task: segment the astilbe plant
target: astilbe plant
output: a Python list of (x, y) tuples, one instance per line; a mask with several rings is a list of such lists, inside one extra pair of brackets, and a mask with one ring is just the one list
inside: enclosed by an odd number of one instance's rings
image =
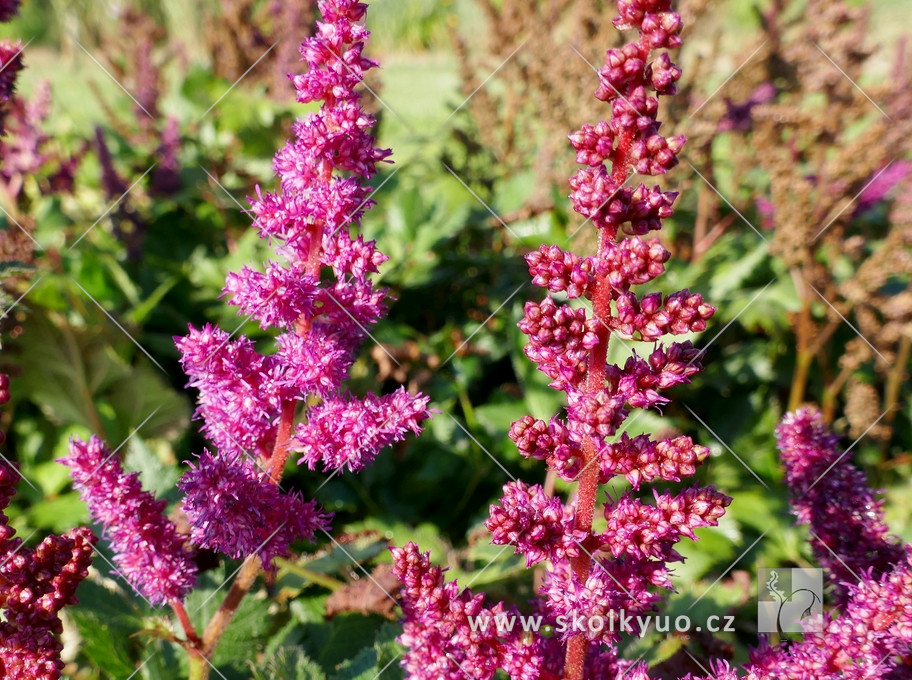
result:
[[(608, 52), (595, 96), (611, 106), (611, 120), (587, 125), (569, 137), (582, 167), (570, 182), (573, 207), (599, 230), (598, 253), (585, 257), (547, 245), (526, 257), (534, 283), (550, 292), (542, 302), (528, 302), (519, 328), (530, 337), (525, 352), (552, 381), (551, 386), (566, 393), (566, 411), (547, 422), (527, 416), (514, 423), (509, 434), (523, 455), (543, 461), (564, 480), (577, 483), (575, 498), (569, 502), (549, 497), (541, 486), (508, 482), (500, 505), (492, 506), (487, 524), (496, 545), (513, 545), (529, 565), (550, 561), (534, 610), (552, 625), (561, 618), (610, 621), (621, 609), (633, 615), (654, 609), (671, 584), (669, 564), (682, 559), (673, 546), (683, 537), (695, 538), (695, 528), (716, 524), (731, 499), (709, 487), (657, 494), (652, 504), (630, 493), (601, 505), (599, 487), (620, 474), (636, 489), (655, 480), (676, 481), (691, 475), (710, 452), (687, 437), (656, 440), (647, 435), (615, 437), (633, 409), (659, 408), (668, 401), (660, 392), (687, 381), (700, 370), (700, 353), (690, 341), (658, 342), (666, 336), (704, 330), (715, 309), (687, 289), (664, 297), (659, 292), (639, 296), (631, 289), (661, 276), (669, 254), (658, 239), (643, 238), (671, 215), (676, 193), (645, 185), (625, 186), (630, 174), (659, 175), (674, 167), (684, 139), (659, 135), (658, 96), (673, 94), (681, 72), (665, 50), (679, 46), (682, 22), (667, 0), (618, 0), (617, 28), (639, 30), (639, 40)], [(501, 633), (492, 625), (483, 630), (470, 625), (469, 617), (489, 618), (517, 611), (510, 604), (486, 604), (484, 598), (445, 581), (444, 576), (413, 543), (394, 550), (394, 567), (403, 585), (404, 632), (400, 640), (409, 647), (402, 663), (412, 679), (489, 678), (501, 667), (513, 678), (645, 678), (645, 664), (633, 666), (617, 657), (618, 627), (606, 624), (599, 630), (557, 626), (560, 635), (524, 640), (521, 632)], [(607, 363), (610, 336), (653, 344), (644, 357), (634, 350), (623, 366)], [(604, 532), (593, 529), (597, 506), (607, 522)], [(562, 300), (591, 301), (580, 306)]]
[(819, 633), (805, 633), (803, 639), (772, 645), (763, 638), (741, 675), (724, 661), (712, 664), (713, 675), (698, 679), (688, 675), (684, 680), (803, 680), (811, 678), (818, 680), (898, 680), (912, 676), (912, 547), (888, 534), (880, 502), (866, 484), (863, 473), (852, 465), (817, 408), (806, 407), (786, 415), (776, 431), (793, 509), (800, 523), (810, 525), (811, 543), (815, 557), (825, 569), (835, 604), (819, 623)]
[(386, 310), (387, 291), (372, 284), (371, 276), (386, 259), (371, 242), (351, 233), (371, 204), (367, 182), (390, 151), (377, 148), (370, 133), (375, 120), (361, 109), (356, 89), (366, 71), (377, 64), (361, 54), (368, 32), (362, 25), (367, 5), (353, 0), (321, 0), (317, 35), (305, 41), (300, 50), (309, 72), (293, 77), (299, 103), (323, 101), (320, 109), (294, 124), (294, 138), (276, 154), (273, 165), (281, 183), (277, 193), (258, 193), (252, 204), (255, 228), (273, 245), (276, 258), (261, 271), (246, 267), (228, 276), (224, 291), (243, 316), (257, 321), (263, 330), (276, 330), (274, 353), (262, 354), (251, 339), (207, 325), (175, 340), (191, 385), (199, 391), (197, 416), (212, 448), (200, 453), (178, 484), (184, 494), (181, 507), (190, 525), (189, 544), (246, 560), (221, 606), (200, 635), (193, 629), (182, 603), (195, 582), (196, 566), (186, 539), (163, 513), (165, 504), (141, 489), (137, 473), (125, 474), (117, 457), (96, 437), (87, 442), (72, 439), (66, 463), (94, 519), (103, 526), (121, 575), (152, 604), (170, 604), (184, 626), (193, 677), (206, 677), (214, 648), (262, 566), (272, 570), (275, 556), (288, 556), (293, 540), (310, 540), (330, 527), (331, 516), (296, 492), (285, 492), (278, 486), (290, 455), (297, 454), (297, 462), (335, 474), (345, 468), (356, 472), (370, 464), (381, 449), (412, 431), (429, 415), (427, 397), (404, 391), (356, 398), (343, 387), (361, 343)]

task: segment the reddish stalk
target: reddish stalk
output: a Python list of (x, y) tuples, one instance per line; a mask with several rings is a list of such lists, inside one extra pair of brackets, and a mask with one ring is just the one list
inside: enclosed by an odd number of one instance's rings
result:
[[(583, 447), (583, 468), (578, 480), (575, 527), (589, 535), (592, 530), (595, 507), (597, 502), (600, 468), (597, 462), (598, 455), (594, 440), (588, 436)], [(597, 330), (598, 342), (589, 355), (589, 366), (585, 388), (587, 392), (597, 392), (605, 387), (608, 345), (610, 340), (610, 328), (602, 321)], [(588, 643), (585, 634), (579, 633), (568, 640), (565, 668), (565, 680), (582, 680)], [(612, 160), (612, 179), (618, 188), (626, 181), (629, 150), (633, 137), (632, 133), (626, 131), (619, 141)], [(593, 315), (600, 320), (608, 318), (611, 311), (612, 289), (606, 280), (597, 282), (593, 299)], [(589, 549), (585, 549), (576, 557), (571, 559), (571, 568), (582, 583), (586, 582), (591, 567), (592, 559)], [(599, 241), (599, 255), (603, 255), (614, 237), (602, 229)]]
[(180, 623), (184, 631), (188, 641), (192, 646), (197, 646), (200, 640), (182, 602), (175, 600), (170, 603), (172, 608)]

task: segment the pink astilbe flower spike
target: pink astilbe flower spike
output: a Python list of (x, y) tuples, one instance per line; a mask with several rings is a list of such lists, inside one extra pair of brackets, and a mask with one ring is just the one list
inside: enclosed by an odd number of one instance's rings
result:
[[(641, 238), (670, 216), (677, 193), (643, 184), (628, 186), (629, 174), (660, 175), (674, 167), (685, 139), (659, 135), (658, 96), (674, 94), (681, 72), (667, 53), (650, 53), (680, 45), (681, 20), (667, 0), (619, 0), (616, 27), (638, 29), (639, 39), (622, 48), (608, 50), (595, 96), (610, 104), (611, 119), (582, 127), (568, 137), (581, 167), (570, 181), (570, 202), (576, 211), (599, 230), (598, 252), (584, 257), (547, 244), (525, 257), (533, 283), (549, 293), (543, 300), (526, 302), (519, 328), (529, 339), (523, 351), (551, 381), (549, 386), (566, 393), (566, 407), (548, 421), (526, 416), (513, 423), (509, 435), (523, 456), (544, 461), (563, 480), (578, 483), (576, 498), (568, 502), (520, 482), (509, 483), (486, 523), (495, 544), (515, 547), (529, 565), (549, 563), (536, 607), (547, 620), (610, 620), (620, 609), (633, 614), (652, 611), (672, 587), (669, 564), (682, 559), (673, 546), (683, 538), (696, 539), (695, 528), (716, 525), (731, 500), (711, 487), (655, 494), (653, 503), (631, 493), (605, 505), (606, 528), (593, 528), (599, 486), (622, 474), (634, 488), (656, 480), (677, 482), (692, 475), (710, 452), (686, 436), (656, 440), (647, 435), (620, 434), (633, 409), (661, 408), (668, 400), (664, 393), (701, 370), (700, 355), (690, 340), (668, 342), (666, 336), (702, 332), (715, 311), (699, 294), (684, 290), (666, 295), (633, 291), (663, 274), (669, 253), (658, 240)], [(457, 619), (422, 615), (423, 601), (447, 601), (451, 586), (434, 571), (435, 596), (403, 592), (406, 634), (400, 639), (408, 647), (403, 664), (413, 678), (423, 678), (423, 667), (443, 651), (455, 658), (469, 658), (478, 649)], [(647, 680), (645, 665), (606, 672), (601, 660), (607, 657), (610, 668), (619, 641), (633, 630), (563, 628), (546, 647), (564, 657), (541, 667), (565, 680), (621, 676)], [(611, 335), (649, 344), (645, 350), (634, 350), (622, 365), (608, 364), (608, 344)], [(506, 664), (502, 652), (499, 659), (512, 679), (527, 677)], [(407, 559), (396, 552), (397, 573), (414, 578), (400, 563)], [(490, 678), (483, 666), (471, 677)]]
[(387, 258), (370, 242), (353, 232), (370, 206), (368, 181), (391, 152), (377, 147), (371, 133), (375, 119), (361, 108), (357, 89), (365, 72), (377, 64), (361, 55), (369, 33), (362, 24), (367, 5), (351, 0), (321, 0), (317, 34), (300, 46), (308, 72), (291, 77), (300, 102), (322, 101), (320, 108), (292, 125), (293, 138), (275, 155), (273, 166), (279, 181), (276, 193), (257, 190), (251, 201), (255, 229), (272, 244), (276, 256), (261, 269), (250, 266), (229, 274), (223, 291), (228, 302), (266, 331), (275, 331), (273, 352), (261, 352), (247, 336), (234, 337), (209, 324), (175, 340), (192, 387), (200, 391), (196, 416), (214, 447), (199, 457), (180, 482), (193, 542), (240, 558), (257, 552), (267, 568), (276, 556), (287, 555), (294, 540), (313, 540), (315, 531), (329, 529), (329, 516), (294, 492), (285, 493), (276, 486), (289, 454), (300, 454), (297, 462), (334, 473), (343, 467), (356, 473), (371, 463), (383, 447), (421, 430), (421, 422), (429, 416), (428, 397), (398, 390), (390, 394), (355, 397), (343, 387), (360, 347), (387, 309), (387, 291), (370, 280)]
[[(0, 462), (0, 617), (0, 677), (10, 680), (58, 680), (65, 665), (59, 657), (63, 646), (59, 638), (63, 628), (58, 614), (63, 607), (76, 603), (75, 593), (78, 586), (87, 576), (96, 539), (88, 527), (79, 527), (59, 536), (49, 535), (34, 549), (25, 547), (8, 523), (5, 511), (20, 478), (18, 471), (5, 462)], [(0, 396), (0, 404), (8, 400), (7, 377), (2, 375), (3, 392)]]
[(73, 438), (69, 445), (69, 456), (59, 460), (70, 468), (74, 486), (87, 506), (94, 520), (104, 527), (104, 535), (114, 551), (114, 562), (125, 579), (154, 606), (174, 601), (181, 602), (196, 582), (197, 567), (176, 526), (164, 515), (165, 503), (142, 489), (138, 473), (125, 473), (119, 460), (98, 437), (93, 436), (88, 442)]
[(800, 522), (810, 524), (815, 557), (827, 568), (836, 597), (835, 607), (824, 615), (819, 633), (807, 634), (801, 639), (772, 645), (765, 639), (750, 653), (750, 662), (740, 671), (722, 662), (712, 664), (713, 676), (696, 677), (689, 674), (681, 680), (901, 680), (909, 678), (912, 667), (912, 546), (902, 546), (888, 535), (879, 503), (865, 482), (864, 475), (849, 463), (818, 409), (806, 407), (785, 416), (777, 429), (781, 456), (786, 468), (786, 480), (793, 495), (791, 503)]
[(205, 548), (216, 550), (235, 558), (240, 558), (257, 553), (264, 565), (271, 565), (275, 556), (287, 554), (290, 543), (296, 539), (312, 540), (316, 531), (329, 529), (332, 513), (321, 513), (315, 501), (305, 502), (298, 493), (284, 493), (250, 462), (245, 460), (231, 462), (204, 452), (179, 482), (179, 487), (185, 494), (183, 508), (192, 527), (191, 536), (194, 543)]
[[(406, 620), (400, 641), (410, 648), (402, 664), (412, 680), (461, 680), (466, 677), (488, 680), (501, 668), (511, 670), (511, 677), (526, 680), (558, 680), (555, 671), (555, 644), (543, 637), (538, 637), (531, 642), (523, 639), (521, 627), (505, 633), (498, 631), (495, 617), (519, 616), (517, 609), (499, 603), (492, 607), (485, 606), (485, 595), (476, 595), (467, 589), (460, 589), (455, 581), (445, 582), (442, 569), (430, 565), (429, 553), (421, 554), (415, 544), (410, 542), (403, 547), (392, 549), (394, 573), (402, 584), (403, 610)], [(470, 617), (483, 625), (470, 625)]]
[(420, 432), (420, 422), (427, 414), (428, 397), (414, 398), (401, 388), (395, 392), (381, 397), (369, 394), (362, 400), (342, 396), (326, 400), (318, 407), (311, 409), (308, 423), (299, 424), (291, 445), (302, 453), (300, 461), (314, 470), (320, 463), (324, 471), (333, 472), (343, 466), (352, 471), (358, 471), (370, 464), (382, 448), (404, 438), (406, 431)]
[(838, 599), (843, 600), (847, 593), (847, 586), (857, 581), (858, 575), (869, 569), (878, 576), (890, 571), (904, 556), (904, 548), (889, 532), (883, 518), (882, 503), (867, 486), (864, 473), (854, 466), (816, 409), (805, 408), (785, 416), (777, 429), (778, 444), (786, 471), (786, 480), (792, 495), (792, 507), (800, 523), (810, 525), (811, 533), (810, 540), (816, 560), (827, 569), (833, 582)]

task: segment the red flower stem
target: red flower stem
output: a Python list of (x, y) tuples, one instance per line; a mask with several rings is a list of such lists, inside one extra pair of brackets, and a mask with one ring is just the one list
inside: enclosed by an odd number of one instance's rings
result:
[[(607, 354), (610, 337), (610, 329), (604, 321), (611, 313), (612, 288), (604, 278), (596, 282), (593, 297), (593, 310), (595, 318), (601, 321), (596, 332), (599, 341), (589, 354), (589, 366), (584, 391), (594, 393), (605, 387)], [(598, 492), (600, 469), (596, 445), (592, 437), (587, 437), (583, 445), (582, 456), (583, 469), (578, 479), (575, 528), (587, 534), (591, 534)], [(588, 641), (584, 633), (578, 633), (568, 640), (564, 673), (565, 680), (582, 680)], [(612, 156), (612, 179), (615, 186), (620, 187), (626, 179), (629, 152), (633, 137), (632, 131), (624, 131)], [(577, 557), (571, 558), (570, 563), (575, 576), (584, 584), (587, 580), (592, 561), (588, 546)], [(599, 256), (604, 256), (614, 237), (604, 229), (600, 233)]]
[(174, 600), (169, 603), (182, 626), (189, 643), (194, 647), (198, 645), (200, 640), (182, 602)]
[(293, 430), (296, 401), (289, 400), (282, 403), (281, 416), (276, 437), (276, 443), (270, 459), (269, 478), (274, 484), (278, 484), (283, 475), (284, 467), (289, 455), (289, 442)]

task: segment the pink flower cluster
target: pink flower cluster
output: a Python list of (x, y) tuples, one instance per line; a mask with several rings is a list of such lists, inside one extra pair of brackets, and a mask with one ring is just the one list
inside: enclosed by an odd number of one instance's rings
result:
[(894, 537), (890, 536), (882, 515), (882, 503), (867, 486), (864, 473), (853, 465), (838, 444), (840, 440), (830, 432), (819, 412), (809, 407), (786, 415), (777, 429), (778, 442), (786, 472), (786, 480), (792, 495), (792, 506), (800, 523), (810, 525), (810, 542), (817, 562), (827, 569), (834, 583), (837, 600), (843, 603), (849, 591), (847, 585), (857, 581), (857, 575), (867, 571), (879, 576), (889, 571), (904, 558), (905, 549)]
[(70, 455), (59, 461), (70, 467), (74, 486), (86, 503), (93, 518), (105, 528), (105, 536), (114, 551), (114, 562), (125, 579), (153, 604), (158, 605), (174, 600), (181, 601), (195, 583), (197, 568), (176, 527), (163, 513), (166, 504), (142, 489), (138, 473), (125, 473), (117, 456), (108, 449), (98, 437), (93, 436), (88, 443), (75, 439), (70, 441)]
[[(72, 192), (75, 173), (84, 153), (85, 148), (70, 157), (57, 150), (48, 149), (52, 138), (41, 128), (49, 113), (51, 97), (50, 87), (47, 82), (38, 82), (32, 99), (28, 100), (16, 93), (16, 82), (18, 75), (24, 67), (22, 56), (24, 46), (21, 41), (2, 39), (0, 43), (0, 188), (11, 199), (19, 198), (23, 191), (26, 179), (43, 171), (47, 179), (47, 183), (42, 183), (42, 190), (47, 193)], [(0, 22), (8, 21), (18, 13), (19, 0), (0, 0)]]
[[(777, 431), (781, 456), (787, 472), (786, 480), (793, 495), (792, 504), (800, 523), (809, 524), (815, 556), (827, 571), (828, 579), (837, 597), (834, 610), (825, 613), (819, 634), (806, 634), (802, 640), (770, 645), (765, 639), (751, 654), (750, 662), (740, 674), (726, 663), (713, 664), (713, 680), (874, 680), (897, 680), (910, 677), (912, 651), (912, 546), (901, 544), (887, 533), (880, 502), (866, 484), (863, 473), (851, 465), (817, 409), (807, 408), (786, 415)], [(688, 675), (684, 680), (711, 680)]]
[[(75, 593), (78, 586), (87, 576), (96, 539), (89, 528), (82, 527), (71, 530), (61, 536), (51, 535), (42, 540), (34, 549), (26, 547), (8, 523), (5, 511), (15, 493), (15, 486), (21, 477), (15, 468), (4, 460), (0, 464), (0, 677), (10, 680), (57, 680), (64, 666), (59, 656), (63, 646), (58, 638), (63, 629), (59, 614), (63, 607), (76, 603)], [(9, 401), (9, 378), (4, 373), (0, 377), (0, 405)]]
[[(524, 456), (542, 460), (566, 482), (579, 482), (576, 497), (568, 502), (548, 495), (542, 487), (517, 481), (506, 484), (500, 504), (492, 506), (487, 525), (495, 544), (513, 547), (531, 565), (545, 561), (550, 564), (540, 591), (544, 599), (535, 605), (548, 622), (569, 616), (606, 617), (621, 609), (633, 614), (650, 611), (672, 586), (668, 564), (683, 559), (673, 548), (683, 537), (695, 539), (694, 529), (715, 525), (731, 500), (711, 487), (655, 494), (651, 502), (632, 492), (604, 503), (605, 530), (592, 528), (599, 486), (622, 474), (637, 492), (642, 483), (657, 480), (679, 481), (692, 474), (710, 452), (687, 437), (661, 439), (620, 433), (632, 409), (658, 408), (668, 401), (661, 392), (687, 381), (700, 369), (700, 354), (688, 340), (659, 343), (664, 337), (702, 331), (715, 309), (687, 290), (664, 296), (656, 292), (640, 296), (631, 289), (661, 276), (669, 254), (658, 239), (641, 238), (671, 215), (676, 194), (652, 185), (626, 186), (630, 174), (659, 175), (674, 167), (685, 139), (659, 135), (658, 96), (672, 94), (681, 73), (665, 51), (652, 58), (651, 51), (680, 45), (681, 18), (671, 10), (670, 0), (619, 0), (616, 27), (638, 29), (639, 39), (620, 49), (608, 50), (596, 97), (611, 104), (611, 120), (584, 126), (569, 138), (583, 167), (570, 182), (572, 207), (599, 229), (599, 248), (595, 255), (581, 256), (550, 245), (526, 256), (532, 281), (550, 293), (541, 302), (529, 301), (519, 327), (529, 338), (524, 352), (551, 381), (550, 386), (567, 394), (565, 411), (546, 422), (527, 415), (513, 424), (509, 435)], [(409, 647), (403, 663), (413, 680), (466, 677), (491, 678), (498, 664), (513, 678), (559, 677), (575, 680), (616, 676), (618, 632), (608, 628), (582, 633), (568, 629), (550, 641), (534, 640), (523, 668), (514, 668), (512, 640), (477, 642), (454, 615), (456, 584), (446, 584), (412, 545), (394, 552), (397, 573), (404, 579), (405, 644)], [(645, 357), (634, 351), (622, 366), (607, 363), (609, 336), (653, 344)], [(448, 603), (449, 613), (430, 615), (421, 602)], [(637, 667), (629, 677), (646, 677), (643, 668)], [(425, 591), (413, 595), (418, 582)], [(605, 662), (615, 670), (605, 674)]]
[[(498, 631), (493, 623), (496, 616), (520, 616), (516, 607), (502, 603), (487, 607), (484, 595), (474, 594), (467, 588), (460, 589), (455, 581), (446, 582), (442, 569), (431, 565), (429, 553), (420, 553), (417, 546), (410, 542), (403, 547), (392, 549), (395, 574), (402, 584), (402, 608), (405, 619), (403, 635), (398, 639), (409, 648), (402, 664), (410, 678), (433, 678), (437, 680), (463, 680), (467, 678), (491, 678), (500, 668), (508, 672), (510, 678), (525, 680), (560, 680), (563, 663), (563, 644), (558, 638), (537, 635), (527, 640), (519, 626), (507, 633)], [(624, 677), (633, 680), (644, 680), (643, 676), (632, 670), (630, 663), (619, 659), (614, 648), (603, 648), (592, 642), (586, 662), (587, 677), (600, 678)], [(547, 609), (538, 609), (531, 616), (541, 615), (546, 622), (554, 623)], [(490, 625), (481, 628), (477, 621), (488, 621)]]
[[(298, 462), (333, 472), (346, 468), (356, 472), (370, 464), (382, 448), (414, 431), (428, 415), (428, 397), (398, 390), (390, 394), (356, 397), (343, 388), (350, 368), (371, 327), (386, 313), (387, 292), (370, 281), (386, 258), (371, 242), (353, 234), (371, 203), (367, 181), (390, 152), (376, 147), (370, 132), (375, 120), (360, 107), (357, 88), (365, 72), (377, 64), (361, 55), (368, 32), (362, 24), (367, 5), (353, 0), (321, 0), (317, 35), (303, 42), (300, 51), (310, 70), (293, 78), (299, 102), (323, 101), (321, 108), (293, 125), (294, 138), (275, 155), (274, 168), (280, 181), (277, 193), (258, 192), (252, 203), (255, 229), (274, 246), (276, 258), (259, 269), (245, 267), (228, 275), (223, 292), (243, 316), (257, 321), (263, 330), (276, 330), (274, 351), (265, 354), (249, 337), (232, 335), (215, 326), (191, 327), (188, 336), (175, 338), (183, 367), (199, 395), (196, 415), (213, 448), (200, 454), (178, 484), (184, 495), (181, 507), (190, 523), (190, 543), (238, 558), (257, 554), (268, 569), (276, 556), (288, 555), (292, 541), (313, 539), (316, 532), (329, 530), (331, 516), (299, 493), (282, 491), (278, 485), (289, 455), (299, 453)], [(95, 518), (105, 526), (125, 576), (154, 603), (180, 600), (192, 583), (194, 570), (182, 539), (161, 515), (162, 505), (141, 491), (136, 476), (123, 474), (94, 438), (89, 444), (73, 441), (67, 462)]]

